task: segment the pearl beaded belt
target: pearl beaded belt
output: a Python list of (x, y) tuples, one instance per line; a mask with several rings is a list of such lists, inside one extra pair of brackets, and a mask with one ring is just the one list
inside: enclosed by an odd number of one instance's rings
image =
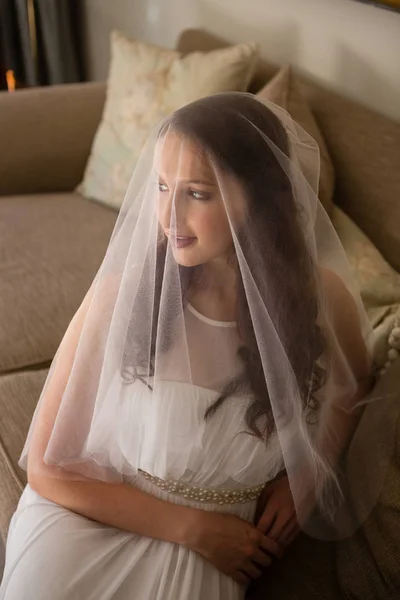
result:
[(161, 489), (168, 492), (181, 495), (186, 498), (197, 501), (216, 503), (221, 505), (225, 504), (244, 503), (257, 499), (261, 493), (265, 484), (261, 484), (257, 486), (246, 488), (239, 490), (231, 490), (222, 488), (216, 489), (200, 487), (174, 480), (165, 480), (152, 475), (140, 469), (137, 469), (146, 479)]

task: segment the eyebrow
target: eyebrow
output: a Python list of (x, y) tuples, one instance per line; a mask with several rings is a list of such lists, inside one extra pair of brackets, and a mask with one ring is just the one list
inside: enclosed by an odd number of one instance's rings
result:
[[(180, 179), (179, 182), (182, 183), (202, 184), (216, 187), (217, 184), (213, 182), (207, 180), (193, 179)], [(159, 179), (165, 181), (163, 177), (160, 175), (158, 175)]]

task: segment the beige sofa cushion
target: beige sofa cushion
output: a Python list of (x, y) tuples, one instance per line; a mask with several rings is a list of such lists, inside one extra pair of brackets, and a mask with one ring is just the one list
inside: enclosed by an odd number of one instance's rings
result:
[(208, 53), (195, 52), (183, 57), (178, 51), (128, 39), (121, 33), (114, 31), (111, 37), (111, 59), (106, 100), (102, 120), (96, 134), (82, 184), (79, 188), (80, 193), (120, 209), (133, 171), (144, 144), (151, 130), (161, 119), (187, 103), (210, 94), (232, 90), (245, 91), (254, 72), (255, 62), (258, 52), (256, 44), (252, 43), (238, 45)]
[(105, 83), (67, 84), (36, 87), (19, 90), (15, 94), (0, 93), (0, 195), (31, 193), (48, 193), (73, 190), (81, 181), (95, 132), (101, 117), (105, 95)]
[(6, 539), (10, 519), (15, 509), (22, 491), (26, 483), (26, 472), (17, 465), (24, 444), (31, 420), (47, 376), (48, 369), (36, 371), (27, 371), (10, 375), (4, 375), (0, 377), (0, 486), (0, 538)]
[(71, 193), (11, 196), (0, 197), (0, 254), (1, 258), (0, 329), (0, 374), (33, 365), (46, 364), (52, 359), (70, 321), (80, 304), (100, 265), (106, 250), (117, 216), (115, 211)]
[(374, 243), (389, 263), (400, 272), (400, 124), (339, 95), (310, 83), (304, 83), (301, 88), (310, 105), (327, 142), (330, 154), (335, 167), (335, 202), (349, 215)]
[(315, 139), (318, 144), (320, 152), (320, 164), (319, 197), (326, 211), (331, 215), (334, 189), (334, 169), (322, 134), (309, 107), (307, 102), (303, 96), (296, 78), (289, 66), (279, 69), (277, 74), (257, 93), (257, 97), (262, 100), (265, 99), (271, 101), (285, 109), (300, 126), (310, 135)]

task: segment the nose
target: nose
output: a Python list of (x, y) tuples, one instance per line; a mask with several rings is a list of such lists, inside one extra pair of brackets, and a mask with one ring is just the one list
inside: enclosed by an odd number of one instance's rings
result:
[(186, 204), (184, 194), (175, 188), (167, 193), (162, 194), (160, 201), (160, 208), (159, 212), (160, 218), (160, 222), (164, 230), (168, 229), (179, 231), (183, 229), (183, 224), (185, 223), (186, 213)]

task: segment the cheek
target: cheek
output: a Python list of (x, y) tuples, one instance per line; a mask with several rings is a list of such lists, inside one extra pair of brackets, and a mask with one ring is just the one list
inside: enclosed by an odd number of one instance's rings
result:
[(223, 245), (225, 246), (232, 242), (232, 237), (230, 227), (225, 210), (218, 209), (220, 210), (205, 210), (196, 215), (196, 219), (193, 223), (193, 229), (201, 244), (209, 244), (213, 246), (218, 245)]
[(171, 225), (171, 205), (169, 201), (167, 196), (159, 194), (155, 201), (155, 213), (158, 221), (160, 225), (164, 228), (169, 228)]
[(159, 223), (162, 227), (165, 227), (166, 221), (166, 212), (161, 203), (157, 202), (155, 209), (156, 216)]

